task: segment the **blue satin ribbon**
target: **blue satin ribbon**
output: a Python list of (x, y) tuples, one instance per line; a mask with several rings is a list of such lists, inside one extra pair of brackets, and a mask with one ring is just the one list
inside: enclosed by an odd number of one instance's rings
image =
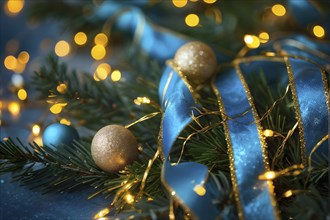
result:
[[(171, 149), (176, 139), (181, 132), (192, 120), (191, 114), (198, 115), (198, 113), (195, 109), (197, 106), (189, 90), (176, 71), (172, 70), (172, 67), (167, 67), (160, 82), (159, 90), (160, 100), (162, 100), (162, 107), (164, 111), (162, 127), (163, 145), (163, 151), (165, 159), (162, 171), (162, 181), (170, 192), (182, 206), (194, 216), (200, 219), (214, 219), (220, 214), (220, 210), (212, 202), (216, 196), (212, 192), (207, 182), (208, 170), (206, 166), (195, 162), (186, 162), (173, 165), (172, 166), (169, 158)], [(206, 191), (205, 195), (199, 195), (193, 190), (199, 186), (204, 187)]]
[(217, 76), (214, 83), (216, 88), (219, 93), (220, 108), (221, 112), (227, 119), (225, 126), (225, 132), (228, 132), (227, 141), (229, 152), (233, 158), (231, 172), (234, 190), (238, 204), (238, 210), (241, 218), (252, 219), (276, 219), (276, 214), (272, 202), (272, 194), (266, 181), (259, 180), (258, 177), (266, 172), (263, 153), (257, 126), (254, 122), (255, 118), (251, 111), (243, 114), (246, 110), (251, 109), (245, 89), (235, 69), (234, 68), (223, 70)]
[(113, 19), (115, 27), (121, 30), (126, 31), (132, 35), (139, 45), (149, 56), (162, 62), (167, 59), (172, 58), (178, 48), (188, 41), (190, 39), (188, 37), (172, 32), (164, 28), (158, 26), (148, 21), (145, 17), (143, 13), (139, 8), (135, 7), (128, 6), (124, 7), (121, 3), (112, 2), (110, 1), (106, 1), (96, 9), (95, 18), (105, 20), (109, 19)]
[[(328, 115), (329, 113), (327, 109), (325, 90), (322, 78), (322, 74), (321, 69), (317, 66), (303, 60), (293, 58), (289, 58), (288, 60), (291, 67), (294, 84), (296, 90), (297, 100), (293, 100), (299, 103), (299, 109), (297, 113), (301, 117), (302, 123), (302, 131), (304, 138), (303, 142), (305, 142), (306, 152), (307, 156), (309, 155), (316, 144), (324, 137), (328, 134)], [(328, 139), (320, 146), (316, 152), (322, 153), (328, 156)]]
[[(236, 118), (228, 121), (229, 136), (232, 146), (233, 168), (232, 173), (236, 179), (233, 185), (237, 184), (237, 193), (240, 203), (238, 207), (246, 219), (276, 219), (276, 205), (272, 199), (272, 192), (266, 182), (258, 179), (258, 175), (263, 174), (267, 169), (260, 139), (255, 121), (255, 116), (249, 111), (244, 115), (240, 114), (252, 108), (242, 82), (235, 69), (221, 70), (215, 81), (215, 85), (220, 95), (226, 115)], [(175, 141), (183, 129), (192, 121), (191, 114), (199, 114), (193, 109), (198, 108), (189, 90), (176, 72), (167, 66), (160, 82), (159, 92), (162, 108), (164, 112), (162, 126), (163, 151), (165, 159), (162, 171), (162, 179), (165, 186), (181, 205), (199, 219), (213, 219), (219, 216), (220, 211), (213, 201), (218, 196), (211, 189), (207, 181), (208, 171), (206, 166), (193, 162), (186, 162), (172, 165), (170, 159), (170, 152)], [(113, 19), (116, 27), (131, 34), (140, 47), (151, 57), (163, 62), (167, 59), (172, 58), (179, 47), (188, 41), (189, 39), (159, 27), (147, 21), (140, 9), (130, 6), (123, 8), (121, 4), (105, 1), (95, 12), (96, 16), (104, 20)], [(290, 58), (289, 60), (292, 69), (294, 84), (296, 88), (297, 98), (306, 141), (307, 153), (319, 138), (327, 132), (326, 122), (328, 118), (322, 81), (320, 77), (320, 69), (316, 66), (305, 60)], [(248, 53), (247, 55), (259, 54), (263, 51), (284, 51), (292, 55), (305, 57), (325, 67), (329, 62), (329, 45), (311, 41), (307, 38), (299, 36), (294, 36), (289, 38), (283, 38)], [(261, 68), (265, 70), (267, 80), (271, 85), (279, 80), (285, 87), (288, 82), (287, 70), (284, 61), (274, 62), (266, 56), (264, 61), (253, 61), (248, 64), (238, 65), (242, 70), (242, 75), (245, 76)], [(201, 196), (194, 191), (196, 186), (203, 186), (206, 190), (205, 195)], [(320, 148), (324, 148), (325, 142)], [(275, 45), (280, 46), (274, 49)]]

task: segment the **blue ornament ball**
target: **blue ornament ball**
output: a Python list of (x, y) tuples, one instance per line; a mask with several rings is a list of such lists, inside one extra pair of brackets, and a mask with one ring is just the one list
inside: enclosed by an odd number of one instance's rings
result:
[(45, 130), (42, 136), (42, 140), (44, 145), (46, 145), (50, 147), (57, 147), (61, 145), (70, 145), (72, 144), (74, 140), (79, 140), (79, 135), (76, 129), (70, 126), (58, 123), (56, 123), (48, 126)]

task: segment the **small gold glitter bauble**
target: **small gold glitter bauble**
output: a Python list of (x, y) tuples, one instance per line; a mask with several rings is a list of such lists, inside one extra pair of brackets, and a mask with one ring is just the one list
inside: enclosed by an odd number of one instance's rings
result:
[(197, 41), (192, 41), (180, 47), (177, 51), (174, 58), (174, 64), (178, 69), (178, 70), (182, 72), (184, 76), (186, 76), (188, 80), (196, 84), (202, 83), (209, 79), (214, 73), (217, 65), (216, 56), (212, 49), (204, 43)]
[(93, 138), (91, 146), (91, 151), (92, 157), (97, 166), (103, 170), (112, 173), (117, 172), (124, 169), (125, 166), (133, 162), (138, 156), (138, 145), (135, 137), (129, 130), (122, 126), (118, 125), (109, 125), (102, 128), (97, 132)]

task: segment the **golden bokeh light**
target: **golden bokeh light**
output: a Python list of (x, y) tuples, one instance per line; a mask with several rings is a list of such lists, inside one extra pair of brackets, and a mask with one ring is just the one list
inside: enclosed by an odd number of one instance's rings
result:
[(86, 44), (87, 40), (87, 35), (83, 32), (79, 32), (75, 34), (74, 38), (74, 42), (78, 45), (82, 45)]
[(103, 217), (107, 215), (110, 211), (110, 209), (108, 208), (106, 208), (102, 210), (97, 213), (94, 217), (94, 219), (98, 219)]
[(134, 197), (130, 194), (128, 193), (125, 197), (125, 199), (128, 204), (132, 204), (134, 201)]
[(8, 110), (13, 116), (17, 116), (20, 112), (20, 106), (18, 102), (10, 102), (8, 106)]
[(19, 89), (17, 93), (18, 98), (21, 100), (26, 100), (27, 98), (27, 93), (25, 89)]
[(245, 35), (244, 37), (244, 41), (247, 47), (252, 48), (257, 48), (261, 45), (260, 44), (259, 38), (254, 35)]
[(97, 70), (95, 72), (95, 77), (100, 80), (104, 80), (106, 79), (108, 75), (107, 71), (103, 68), (97, 68)]
[(266, 32), (261, 32), (259, 35), (260, 44), (261, 43), (267, 43), (269, 39), (269, 34)]
[(13, 70), (17, 68), (17, 63), (18, 63), (16, 58), (14, 56), (10, 55), (6, 57), (4, 61), (4, 66), (9, 70)]
[(71, 121), (65, 118), (62, 118), (60, 121), (61, 124), (68, 125), (68, 126), (71, 125)]
[(19, 54), (17, 59), (18, 61), (19, 62), (23, 64), (27, 64), (30, 58), (29, 53), (25, 51), (21, 51), (23, 52), (19, 52), (21, 53)]
[(268, 171), (266, 172), (258, 177), (260, 178), (258, 179), (263, 180), (272, 180), (276, 178), (277, 176), (276, 172), (272, 171)]
[(216, 2), (218, 0), (203, 0), (204, 2), (208, 4), (212, 4)]
[(92, 48), (91, 52), (91, 56), (96, 60), (100, 60), (104, 58), (106, 54), (106, 50), (105, 50), (104, 46), (100, 45), (96, 45)]
[(286, 14), (286, 10), (284, 6), (280, 4), (277, 4), (273, 5), (271, 9), (273, 13), (277, 16), (284, 16)]
[(108, 75), (111, 71), (111, 66), (107, 63), (102, 63), (98, 65), (97, 69), (104, 69), (107, 73)]
[(293, 191), (291, 190), (289, 190), (284, 193), (284, 197), (291, 197), (293, 195)]
[(66, 84), (64, 83), (62, 83), (57, 86), (57, 91), (62, 94), (65, 94), (67, 90), (68, 89)]
[(100, 33), (96, 35), (94, 39), (94, 43), (97, 45), (101, 45), (105, 47), (106, 46), (108, 42), (108, 38), (106, 34), (102, 33)]
[(199, 23), (199, 19), (198, 15), (194, 14), (188, 14), (185, 19), (185, 21), (186, 25), (190, 27), (194, 27), (198, 25)]
[(325, 31), (323, 27), (319, 25), (317, 25), (313, 27), (313, 33), (316, 37), (321, 38), (323, 38), (325, 35)]
[(62, 57), (66, 56), (68, 55), (70, 51), (70, 47), (69, 43), (63, 40), (62, 40), (58, 42), (57, 42), (55, 46), (55, 52), (57, 56)]
[(266, 137), (270, 137), (274, 136), (274, 132), (272, 130), (268, 129), (267, 129), (263, 131), (263, 135)]
[(40, 127), (38, 124), (34, 124), (32, 127), (32, 133), (34, 136), (38, 136), (40, 133), (41, 128)]
[(17, 14), (23, 9), (24, 5), (24, 0), (8, 0), (6, 3), (6, 12), (7, 12), (12, 15), (16, 15)]
[(176, 7), (181, 8), (185, 6), (186, 6), (186, 5), (188, 2), (188, 0), (172, 0), (173, 5)]
[(50, 109), (51, 113), (55, 114), (59, 114), (62, 110), (63, 109), (62, 104), (59, 103), (57, 104), (52, 105)]
[(119, 81), (121, 78), (121, 72), (118, 70), (114, 70), (111, 75), (111, 80), (115, 82)]
[(94, 80), (98, 81), (103, 80), (105, 80), (110, 72), (111, 72), (111, 66), (109, 64), (105, 63), (102, 63), (98, 65), (94, 74)]

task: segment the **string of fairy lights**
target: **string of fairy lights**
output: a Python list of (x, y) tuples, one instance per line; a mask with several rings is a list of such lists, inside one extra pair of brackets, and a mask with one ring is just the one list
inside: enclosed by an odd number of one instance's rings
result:
[[(120, 70), (112, 68), (110, 64), (104, 61), (109, 53), (109, 35), (106, 33), (98, 33), (90, 40), (85, 32), (80, 31), (73, 35), (72, 40), (62, 39), (56, 42), (54, 48), (54, 53), (59, 57), (66, 57), (74, 54), (72, 48), (75, 47), (88, 47), (92, 44), (90, 51), (91, 58), (95, 61), (92, 66), (94, 73), (92, 77), (96, 81), (101, 81), (105, 80), (109, 77), (114, 82), (120, 81), (122, 77)], [(18, 117), (21, 111), (22, 103), (28, 101), (29, 94), (24, 87), (24, 79), (21, 75), (26, 71), (26, 67), (30, 61), (30, 55), (28, 51), (19, 51), (19, 41), (12, 39), (7, 42), (5, 50), (7, 54), (3, 61), (4, 67), (13, 73), (11, 80), (14, 89), (12, 89), (16, 95), (18, 100), (7, 102), (0, 100), (0, 125), (2, 125), (2, 112), (5, 108), (14, 118)], [(248, 48), (254, 49), (269, 41), (270, 37), (269, 33), (262, 31), (258, 34), (246, 34), (242, 40)], [(19, 14), (23, 9), (25, 5), (25, 0), (6, 0), (3, 9), (7, 16), (13, 17)], [(193, 28), (202, 26), (200, 16), (194, 13), (188, 13), (183, 20), (188, 27)], [(180, 8), (185, 8), (188, 4), (199, 1), (210, 5), (214, 4), (217, 0), (172, 0), (173, 7)], [(287, 12), (286, 8), (280, 4), (275, 4), (267, 10), (274, 16), (279, 18), (286, 16)], [(309, 27), (311, 33), (317, 38), (324, 38), (326, 33), (323, 27), (319, 24)], [(49, 109), (52, 114), (59, 115), (68, 103), (52, 103), (48, 101), (51, 105)], [(31, 133), (34, 138), (33, 140), (41, 143), (37, 138), (41, 140), (40, 135), (41, 127), (37, 124), (31, 125)], [(66, 93), (68, 86), (68, 82), (60, 82), (56, 89), (61, 94)], [(221, 10), (215, 6), (216, 10), (212, 12), (216, 22), (220, 24), (222, 19)], [(71, 123), (68, 119), (62, 118), (59, 123), (70, 125)], [(45, 44), (50, 44), (49, 40), (46, 39), (41, 42), (40, 47), (44, 47)], [(270, 136), (270, 133), (265, 134)]]

